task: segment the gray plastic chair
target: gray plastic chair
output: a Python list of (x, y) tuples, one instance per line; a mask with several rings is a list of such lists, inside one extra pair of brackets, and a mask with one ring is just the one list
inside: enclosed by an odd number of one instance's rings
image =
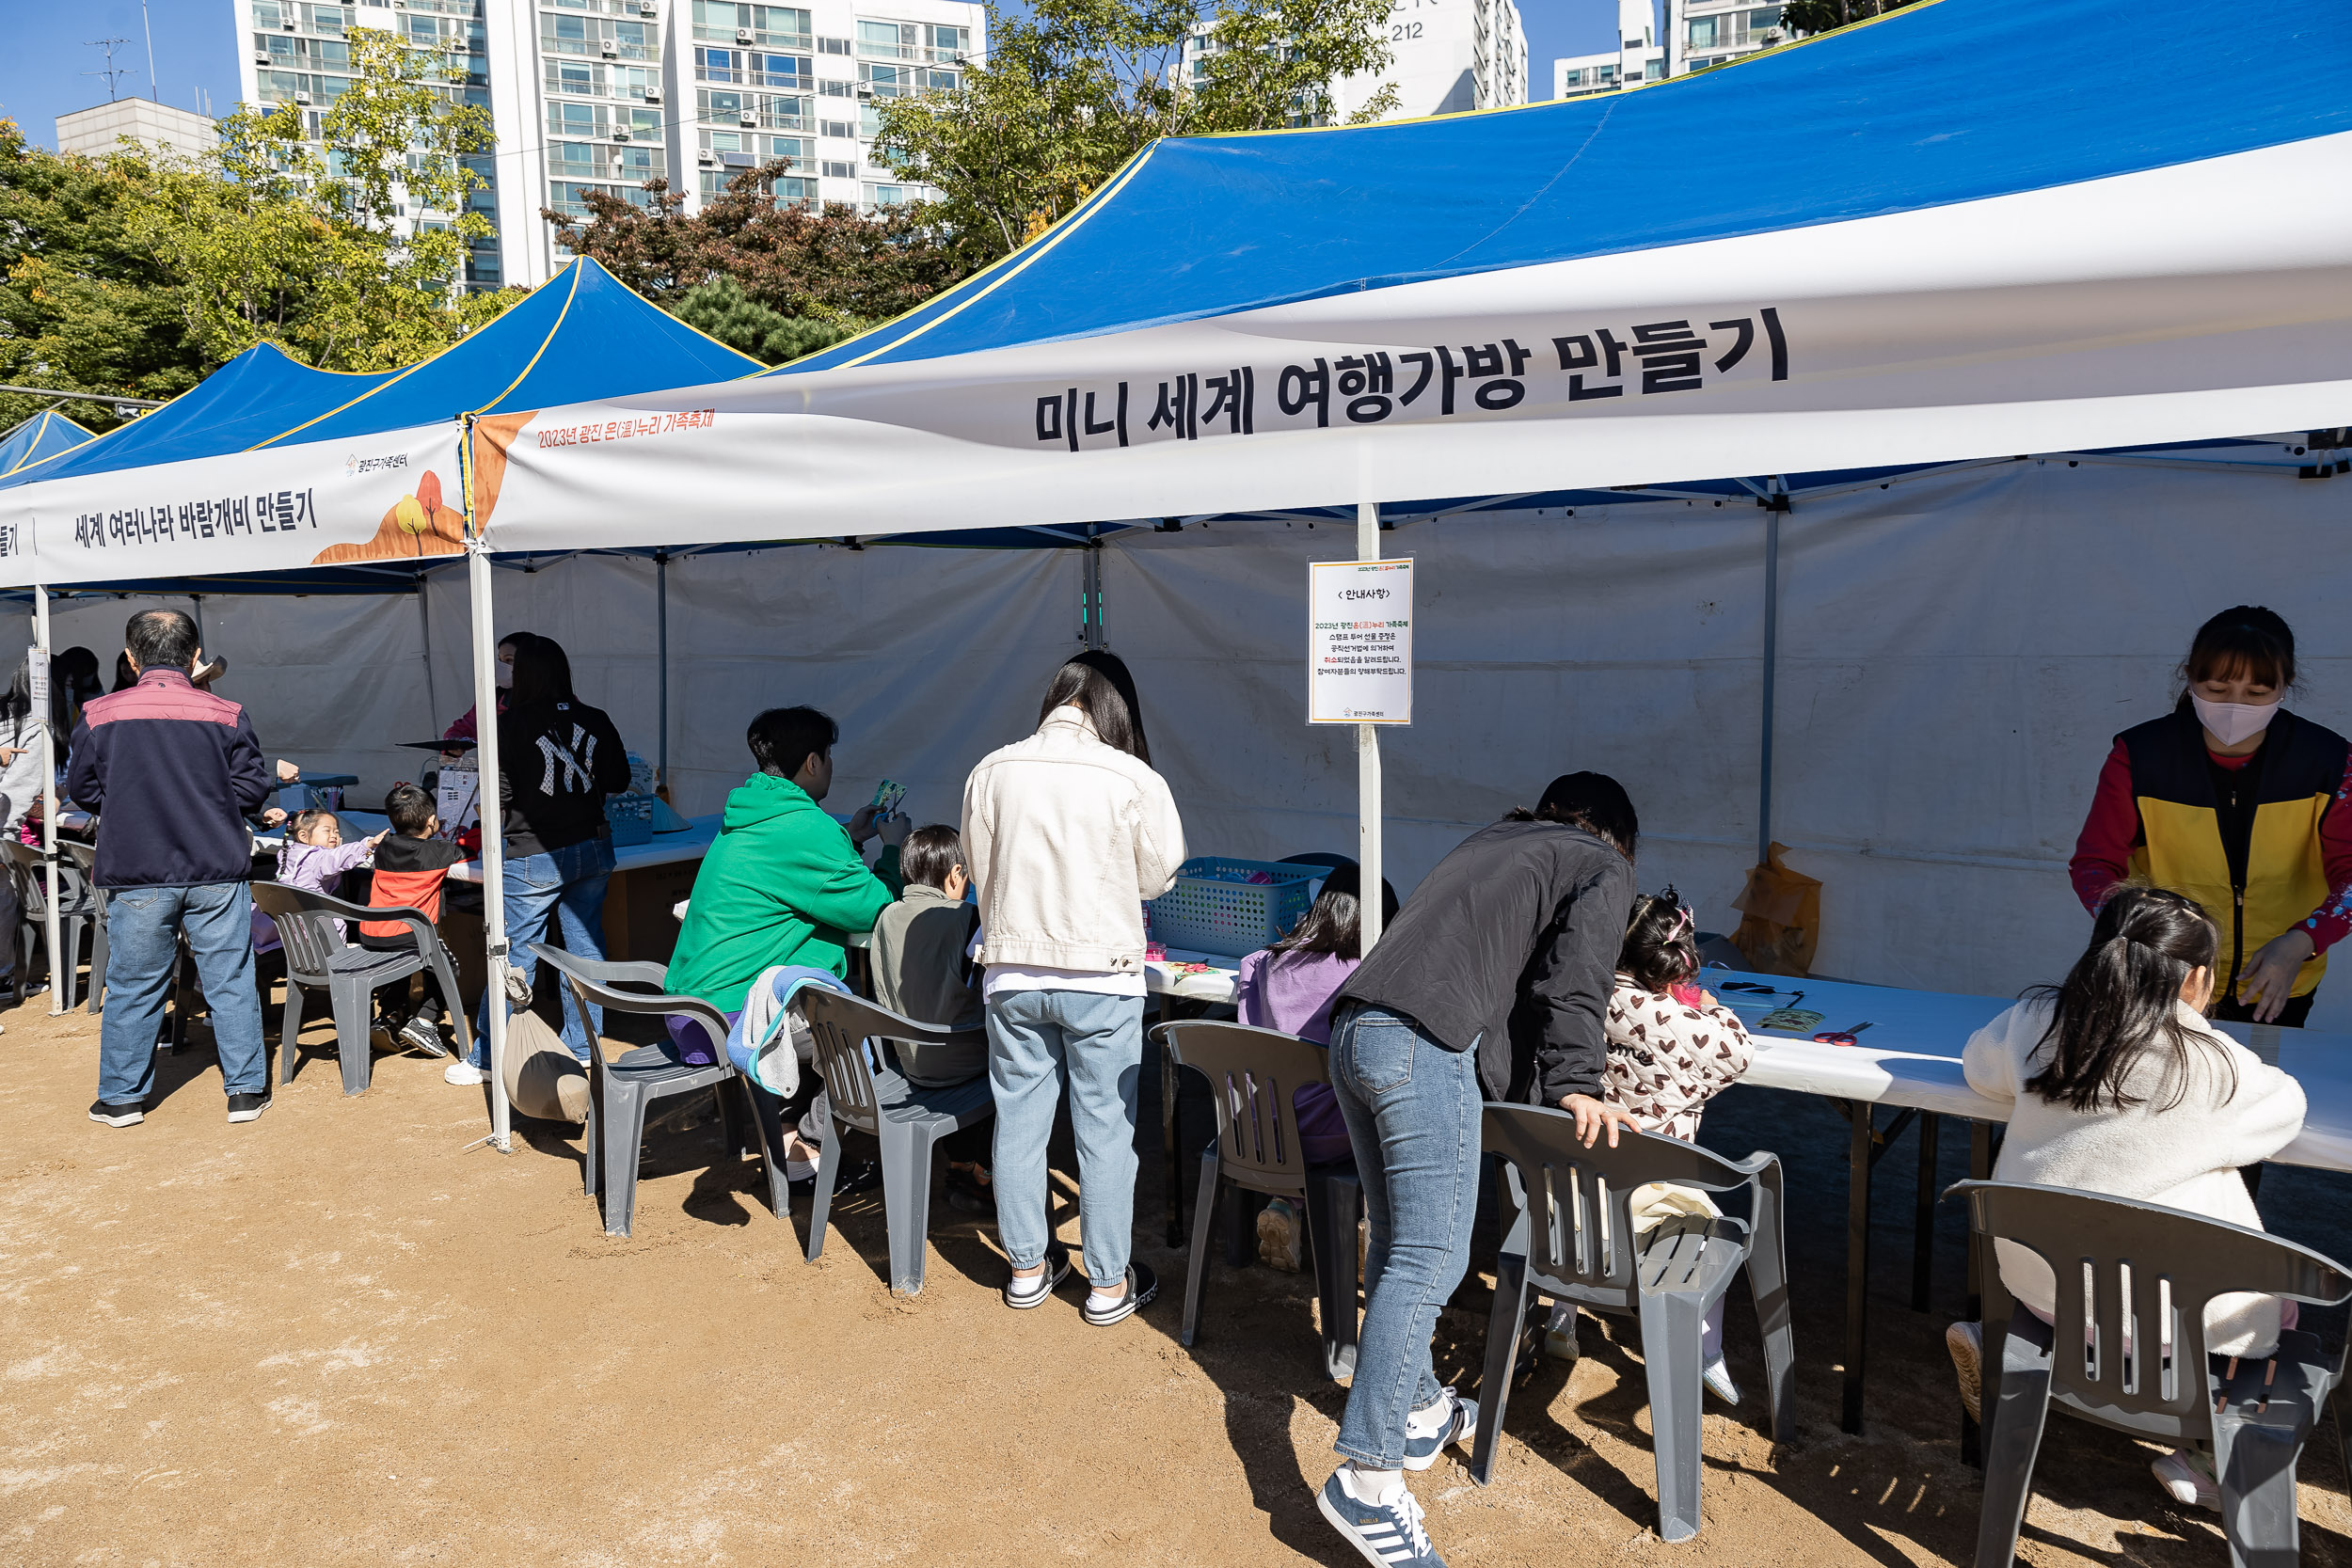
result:
[[(584, 1193), (595, 1198), (600, 1191), (605, 1234), (625, 1237), (631, 1235), (639, 1168), (648, 1107), (656, 1101), (708, 1089), (715, 1091), (729, 1151), (756, 1153), (765, 1166), (771, 1208), (780, 1218), (788, 1213), (788, 1186), (780, 1151), (780, 1132), (771, 1139), (755, 1085), (734, 1069), (726, 1053), (727, 1020), (715, 1006), (698, 997), (665, 993), (666, 968), (662, 963), (583, 958), (545, 943), (527, 944), (539, 960), (552, 967), (571, 989), (584, 1019), (593, 1006), (626, 1013), (687, 1016), (696, 1021), (709, 1038), (712, 1061), (696, 1065), (680, 1059), (672, 1041), (633, 1048), (608, 1061), (600, 1044), (592, 1045), (588, 1069), (590, 1086), (589, 1113), (582, 1135)], [(738, 1105), (748, 1111), (755, 1145), (747, 1145)]]
[[(1776, 1156), (1764, 1151), (1734, 1164), (1691, 1143), (1626, 1132), (1613, 1150), (1603, 1138), (1588, 1150), (1575, 1137), (1575, 1117), (1563, 1110), (1489, 1102), (1483, 1117), (1485, 1149), (1502, 1160), (1509, 1200), (1518, 1208), (1500, 1251), (1497, 1286), (1486, 1344), (1471, 1475), (1482, 1486), (1490, 1481), (1531, 1291), (1639, 1321), (1652, 1420), (1661, 1539), (1689, 1540), (1700, 1530), (1702, 1322), (1745, 1268), (1762, 1329), (1772, 1431), (1776, 1443), (1795, 1438), (1793, 1349), (1785, 1259), (1781, 1170)], [(1662, 1222), (1635, 1243), (1628, 1203), (1634, 1189), (1657, 1180), (1749, 1196), (1749, 1216)]]
[(1362, 1199), (1353, 1162), (1309, 1165), (1295, 1126), (1295, 1094), (1305, 1085), (1328, 1085), (1328, 1051), (1286, 1033), (1220, 1022), (1183, 1021), (1160, 1024), (1152, 1033), (1179, 1064), (1207, 1077), (1217, 1118), (1217, 1135), (1202, 1149), (1180, 1340), (1186, 1348), (1195, 1344), (1221, 1185), (1295, 1199), (1306, 1221), (1323, 1323), (1323, 1361), (1327, 1375), (1338, 1381), (1354, 1376), (1358, 1340), (1357, 1221)]
[(1976, 1559), (1977, 1568), (2007, 1568), (2012, 1562), (2047, 1412), (2054, 1405), (2099, 1425), (2171, 1444), (2210, 1443), (2222, 1497), (2223, 1527), (2234, 1568), (2287, 1568), (2298, 1560), (2296, 1471), (2302, 1448), (2333, 1398), (2341, 1450), (2352, 1473), (2343, 1394), (2345, 1346), (2328, 1352), (2308, 1330), (2284, 1332), (2272, 1358), (2237, 1360), (2208, 1354), (2203, 1309), (2216, 1295), (2256, 1291), (2322, 1307), (2352, 1300), (2352, 1274), (2320, 1254), (2265, 1233), (2174, 1209), (2070, 1189), (1972, 1180), (1947, 1189), (1966, 1198), (1975, 1238), (2010, 1240), (2050, 1261), (2057, 1279), (2056, 1323), (2044, 1323), (2008, 1295), (1987, 1244), (1983, 1289), (1986, 1323), (2008, 1325), (1998, 1345), (1988, 1335), (1984, 1495)]
[[(92, 989), (98, 989), (103, 962), (103, 907), (94, 886), (69, 854), (60, 854), (57, 863), (59, 937), (63, 957), (51, 955), (51, 984), (58, 990), (57, 1006), (68, 1012), (75, 1006), (78, 964), (85, 934), (96, 930)], [(12, 839), (0, 841), (20, 902), (15, 984), (18, 1003), (23, 1001), (34, 949), (45, 941), (48, 896), (40, 850)]]
[(813, 1263), (821, 1255), (843, 1142), (838, 1131), (851, 1128), (876, 1137), (880, 1147), (892, 1290), (909, 1295), (918, 1294), (924, 1283), (933, 1146), (943, 1137), (993, 1115), (993, 1092), (987, 1076), (945, 1088), (912, 1085), (893, 1065), (877, 1069), (863, 1048), (868, 1039), (945, 1043), (953, 1031), (914, 1022), (861, 998), (808, 987), (791, 1003), (812, 1033), (816, 1067), (827, 1092), (836, 1134), (825, 1139), (815, 1183), (806, 1259)]
[[(431, 921), (420, 911), (405, 907), (372, 908), (276, 882), (257, 881), (250, 887), (254, 904), (273, 919), (287, 960), (287, 991), (280, 1030), (278, 1083), (291, 1083), (295, 1071), (306, 987), (327, 990), (337, 1032), (338, 1054), (344, 1094), (357, 1095), (369, 1087), (372, 1060), (372, 992), (376, 989), (432, 968), (457, 1030), (460, 1060), (471, 1053), (470, 1036), (456, 980)], [(413, 950), (385, 951), (355, 946), (337, 927), (338, 920), (405, 924), (418, 939)]]
[[(107, 895), (95, 881), (95, 846), (75, 841), (61, 840), (59, 846), (86, 888), (95, 908), (90, 944), (89, 979), (86, 994), (86, 1011), (93, 1017), (102, 1014), (108, 958), (108, 942), (106, 923)], [(174, 990), (176, 995), (180, 974), (179, 960), (175, 956)], [(71, 903), (72, 895), (69, 888), (68, 899)]]

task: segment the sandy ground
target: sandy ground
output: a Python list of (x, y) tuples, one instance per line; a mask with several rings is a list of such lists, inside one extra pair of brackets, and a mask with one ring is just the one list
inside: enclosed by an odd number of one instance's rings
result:
[[(1159, 1245), (1157, 1161), (1146, 1156), (1137, 1242), (1165, 1282), (1159, 1302), (1113, 1331), (1085, 1326), (1073, 1290), (1044, 1310), (1006, 1312), (993, 1228), (937, 1204), (928, 1290), (911, 1302), (885, 1291), (880, 1203), (849, 1202), (818, 1265), (803, 1261), (804, 1205), (787, 1227), (760, 1207), (750, 1164), (721, 1163), (715, 1124), (651, 1135), (633, 1239), (607, 1239), (580, 1188), (573, 1131), (524, 1121), (512, 1157), (470, 1145), (485, 1129), (484, 1094), (444, 1085), (437, 1062), (382, 1053), (369, 1094), (343, 1099), (330, 1053), (312, 1056), (260, 1123), (229, 1127), (209, 1047), (165, 1058), (149, 1120), (117, 1132), (84, 1119), (95, 1085), (96, 1021), (41, 1017), (38, 1005), (7, 1015), (0, 1070), (0, 1563), (251, 1564), (342, 1562), (1034, 1564), (1041, 1560), (1352, 1564), (1312, 1509), (1344, 1394), (1318, 1375), (1307, 1278), (1216, 1263), (1200, 1345), (1177, 1345), (1183, 1259)], [(1706, 1528), (1692, 1544), (1660, 1544), (1637, 1339), (1594, 1332), (1573, 1370), (1549, 1363), (1515, 1393), (1495, 1485), (1479, 1489), (1455, 1453), (1415, 1481), (1433, 1535), (1456, 1568), (1646, 1558), (1733, 1565), (1965, 1562), (1972, 1551), (1979, 1491), (1957, 1455), (1957, 1412), (1940, 1337), (1962, 1291), (1957, 1213), (1943, 1222), (1933, 1313), (1908, 1309), (1908, 1140), (1883, 1166), (1867, 1439), (1836, 1430), (1843, 1207), (1842, 1124), (1820, 1103), (1737, 1089), (1709, 1115), (1708, 1141), (1730, 1151), (1778, 1146), (1791, 1163), (1803, 1437), (1777, 1452), (1760, 1429), (1757, 1340), (1743, 1291), (1734, 1297), (1730, 1354), (1750, 1403), (1707, 1415)], [(2032, 1564), (2221, 1564), (2215, 1523), (2158, 1497), (2136, 1444), (2055, 1418), (2023, 1555)], [(2344, 1483), (2329, 1432), (2303, 1469), (2304, 1561), (2352, 1565)], [(2264, 1203), (2340, 1229), (2344, 1188), (2308, 1177), (2267, 1183)], [(1440, 1371), (1473, 1386), (1484, 1312), (1453, 1312), (1440, 1334)]]

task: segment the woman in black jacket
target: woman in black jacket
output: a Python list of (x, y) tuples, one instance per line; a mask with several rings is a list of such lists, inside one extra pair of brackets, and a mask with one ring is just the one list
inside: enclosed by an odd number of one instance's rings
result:
[(1466, 839), (1429, 874), (1338, 996), (1329, 1067), (1368, 1206), (1367, 1301), (1356, 1368), (1337, 1446), (1345, 1460), (1318, 1499), (1324, 1515), (1374, 1560), (1438, 1564), (1401, 1470), (1424, 1468), (1475, 1428), (1475, 1404), (1437, 1385), (1429, 1351), (1437, 1314), (1464, 1276), (1478, 1191), (1483, 1102), (1488, 1098), (1556, 1105), (1572, 1112), (1585, 1145), (1633, 1121), (1602, 1100), (1606, 1008), (1632, 901), (1637, 816), (1622, 786), (1603, 774), (1579, 773), (1555, 779), (1534, 812), (1522, 810)]
[[(575, 697), (566, 654), (551, 638), (517, 635), (511, 701), (497, 717), (504, 919), (514, 966), (528, 986), (535, 980), (536, 962), (525, 944), (544, 939), (550, 922), (560, 920), (564, 948), (578, 958), (602, 959), (602, 909), (614, 863), (604, 797), (627, 791), (631, 779), (625, 747), (608, 715)], [(563, 988), (564, 1040), (577, 1057), (587, 1060), (590, 1031), (601, 1031), (600, 1008), (584, 1021), (568, 987)], [(446, 1081), (463, 1085), (482, 1083), (486, 1068), (487, 1007), (486, 991), (475, 1023), (474, 1060), (445, 1069)]]

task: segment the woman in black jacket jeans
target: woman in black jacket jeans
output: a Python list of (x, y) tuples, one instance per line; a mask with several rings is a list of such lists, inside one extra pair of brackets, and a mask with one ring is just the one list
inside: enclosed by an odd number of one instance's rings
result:
[(1354, 1376), (1337, 1445), (1344, 1463), (1321, 1490), (1320, 1511), (1372, 1561), (1414, 1568), (1440, 1565), (1400, 1471), (1429, 1467), (1446, 1445), (1470, 1436), (1476, 1406), (1436, 1384), (1429, 1349), (1437, 1315), (1465, 1275), (1479, 1183), (1482, 1104), (1487, 1099), (1556, 1105), (1572, 1112), (1585, 1146), (1632, 1120), (1601, 1101), (1607, 1003), (1632, 902), (1636, 814), (1623, 788), (1604, 774), (1578, 773), (1555, 779), (1534, 812), (1520, 811), (1466, 839), (1430, 873), (1341, 992), (1335, 1009), (1329, 1068), (1369, 1209), (1365, 1311)]
[[(631, 778), (625, 747), (608, 715), (575, 697), (566, 654), (552, 639), (517, 633), (510, 702), (496, 718), (501, 762), (498, 792), (504, 853), (502, 879), (505, 924), (514, 966), (528, 986), (535, 980), (536, 960), (525, 944), (544, 939), (550, 922), (560, 921), (564, 950), (581, 958), (602, 959), (602, 912), (613, 858), (604, 797), (627, 791)], [(569, 987), (564, 987), (564, 1040), (577, 1057), (587, 1060), (591, 1032), (601, 1032), (600, 1008), (584, 1021)], [(473, 1061), (450, 1065), (443, 1076), (453, 1085), (480, 1084), (486, 1069), (487, 992), (476, 1020)]]

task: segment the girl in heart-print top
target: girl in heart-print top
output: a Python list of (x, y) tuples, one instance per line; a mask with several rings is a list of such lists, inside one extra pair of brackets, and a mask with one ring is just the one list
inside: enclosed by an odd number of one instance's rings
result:
[(1606, 1097), (1630, 1113), (1646, 1132), (1685, 1141), (1695, 1138), (1705, 1102), (1746, 1072), (1754, 1056), (1753, 1043), (1734, 1012), (1691, 983), (1699, 969), (1692, 914), (1671, 888), (1635, 898), (1606, 1020), (1608, 1056), (1604, 1081)]

